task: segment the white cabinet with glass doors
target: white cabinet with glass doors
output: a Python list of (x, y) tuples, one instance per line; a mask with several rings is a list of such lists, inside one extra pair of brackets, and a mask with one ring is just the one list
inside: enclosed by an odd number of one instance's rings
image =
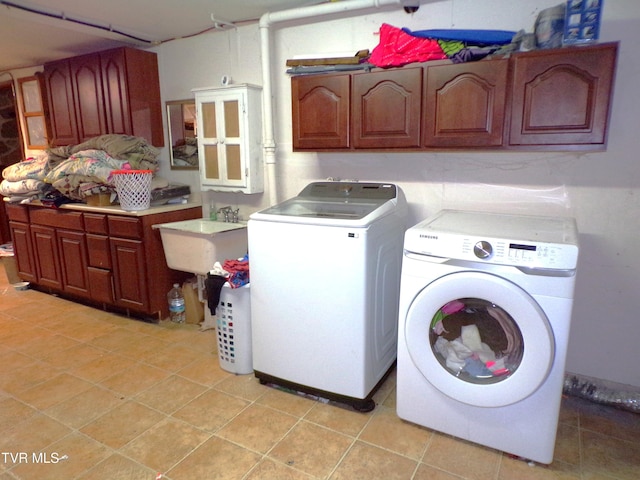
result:
[(253, 85), (240, 84), (226, 87), (194, 89), (197, 113), (197, 138), (201, 186), (203, 190), (251, 193), (263, 192), (262, 129), (261, 88)]

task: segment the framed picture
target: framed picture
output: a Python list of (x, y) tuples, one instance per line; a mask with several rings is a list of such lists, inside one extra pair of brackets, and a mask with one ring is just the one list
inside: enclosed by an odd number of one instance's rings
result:
[(25, 132), (27, 147), (31, 149), (44, 149), (48, 148), (46, 125), (41, 93), (39, 82), (36, 76), (18, 79), (22, 101), (22, 111), (25, 122), (26, 131)]

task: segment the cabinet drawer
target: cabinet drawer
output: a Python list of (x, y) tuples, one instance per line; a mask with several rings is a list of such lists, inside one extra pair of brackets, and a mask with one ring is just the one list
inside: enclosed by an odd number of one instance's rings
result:
[(85, 213), (84, 216), (85, 229), (87, 233), (91, 233), (107, 235), (108, 233), (108, 228), (107, 215), (103, 214)]
[(32, 224), (36, 224), (48, 226), (56, 228), (63, 228), (71, 230), (84, 230), (83, 215), (81, 212), (73, 212), (42, 208), (33, 208), (30, 213), (30, 221)]
[(109, 242), (108, 237), (101, 235), (90, 234), (86, 234), (86, 238), (88, 253), (88, 262), (89, 266), (105, 269), (111, 269), (111, 262)]
[(137, 218), (133, 218), (122, 216), (112, 216), (114, 215), (108, 217), (108, 223), (110, 235), (111, 236), (130, 238), (142, 238), (143, 229), (142, 226), (142, 222)]
[(28, 207), (16, 205), (13, 205), (6, 202), (5, 207), (8, 219), (22, 222), (27, 223), (29, 222), (29, 212)]

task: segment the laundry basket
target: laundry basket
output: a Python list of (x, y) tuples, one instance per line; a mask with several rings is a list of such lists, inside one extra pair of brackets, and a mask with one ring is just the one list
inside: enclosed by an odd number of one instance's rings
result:
[(148, 209), (150, 205), (151, 195), (151, 182), (153, 174), (153, 170), (115, 170), (112, 173), (121, 208), (127, 211), (135, 211)]
[(253, 372), (250, 297), (250, 284), (235, 288), (231, 288), (227, 282), (221, 289), (219, 304), (216, 311), (217, 319), (218, 352), (220, 367), (229, 372), (237, 374), (248, 374)]

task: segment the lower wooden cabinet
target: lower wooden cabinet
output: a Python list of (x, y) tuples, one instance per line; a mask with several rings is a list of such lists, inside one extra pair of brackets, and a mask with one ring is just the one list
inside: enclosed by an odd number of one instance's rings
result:
[(149, 305), (149, 293), (145, 283), (147, 282), (145, 249), (142, 241), (138, 240), (118, 238), (110, 238), (111, 255), (113, 264), (115, 303), (121, 307), (130, 308), (138, 310), (147, 310)]
[(90, 288), (90, 298), (97, 302), (105, 304), (114, 304), (113, 281), (113, 275), (111, 270), (93, 267), (89, 266), (87, 270)]
[(84, 232), (63, 230), (59, 228), (56, 233), (58, 245), (62, 278), (62, 287), (64, 291), (74, 295), (85, 297), (90, 297), (90, 286), (88, 273), (87, 248)]
[(32, 241), (37, 271), (37, 280), (38, 284), (55, 289), (62, 289), (62, 276), (56, 238), (56, 233), (55, 229), (47, 226), (37, 225), (31, 225), (31, 231)]
[[(14, 254), (16, 261), (17, 271), (20, 278), (25, 281), (34, 282), (38, 279), (31, 238), (31, 231), (27, 216), (26, 221), (9, 221), (10, 231), (13, 243)], [(11, 208), (7, 206), (7, 213)]]
[(175, 282), (181, 283), (191, 274), (172, 270), (167, 267), (159, 231), (153, 229), (151, 225), (201, 217), (201, 207), (151, 214), (130, 216), (125, 214), (85, 212), (65, 209), (51, 209), (37, 206), (7, 205), (7, 209), (19, 276), (38, 288), (68, 296), (73, 299), (99, 306), (154, 319), (162, 319), (168, 316), (166, 294)]

